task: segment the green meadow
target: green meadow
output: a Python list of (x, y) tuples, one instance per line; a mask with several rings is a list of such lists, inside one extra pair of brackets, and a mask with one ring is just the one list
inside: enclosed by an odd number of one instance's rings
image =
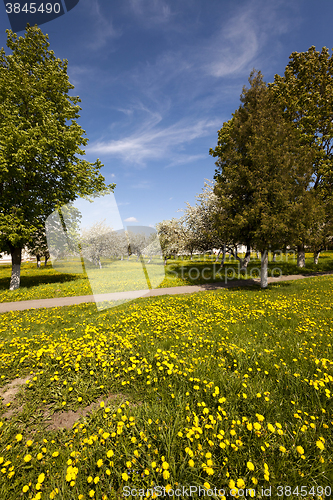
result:
[[(220, 262), (215, 262), (216, 258), (210, 255), (202, 256), (194, 255), (192, 260), (188, 257), (168, 260), (165, 267), (162, 260), (156, 257), (149, 264), (145, 258), (144, 268), (134, 255), (129, 260), (117, 261), (102, 260), (102, 270), (89, 263), (82, 268), (79, 261), (58, 263), (54, 269), (50, 263), (38, 269), (34, 263), (23, 263), (21, 273), (21, 285), (19, 289), (14, 291), (9, 291), (11, 265), (0, 265), (0, 302), (84, 295), (146, 289), (149, 285), (153, 288), (160, 288), (189, 285), (195, 285), (216, 282), (258, 278), (260, 270), (260, 260), (255, 258), (253, 253), (250, 262), (246, 271), (240, 269), (239, 263), (232, 257), (227, 257), (222, 268)], [(321, 254), (318, 265), (313, 264), (313, 254), (306, 254), (306, 267), (301, 269), (296, 266), (296, 255), (289, 253), (277, 256), (276, 263), (269, 255), (269, 275), (274, 277), (298, 274), (308, 274), (333, 270), (333, 252), (326, 251)]]
[[(272, 487), (272, 498), (331, 498), (333, 483), (333, 412), (332, 397), (333, 385), (332, 320), (333, 276), (322, 276), (272, 284), (265, 291), (256, 287), (218, 290), (185, 295), (142, 298), (118, 307), (98, 312), (95, 304), (7, 313), (1, 315), (0, 338), (0, 366), (3, 403), (0, 418), (0, 499), (87, 499), (157, 498), (160, 492), (169, 498), (180, 487), (192, 487), (192, 498), (217, 498), (246, 497), (265, 498), (265, 489)], [(34, 290), (44, 297), (49, 287), (76, 294), (88, 279), (65, 276), (63, 280), (50, 268), (30, 272), (28, 266), (20, 300), (24, 298), (24, 291)], [(19, 379), (20, 384), (14, 396), (10, 384)], [(322, 258), (319, 269), (324, 270), (329, 261)], [(184, 261), (170, 261), (178, 266), (184, 265)], [(187, 266), (201, 263), (186, 261)], [(38, 281), (44, 275), (45, 283)]]

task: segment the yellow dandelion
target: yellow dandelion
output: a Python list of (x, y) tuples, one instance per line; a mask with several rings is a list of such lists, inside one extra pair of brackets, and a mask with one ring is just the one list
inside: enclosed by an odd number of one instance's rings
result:
[(163, 477), (164, 479), (168, 479), (170, 476), (170, 474), (168, 470), (164, 470), (163, 473)]
[(44, 482), (45, 478), (45, 475), (46, 474), (42, 473), (38, 476), (38, 483), (40, 483), (40, 484)]

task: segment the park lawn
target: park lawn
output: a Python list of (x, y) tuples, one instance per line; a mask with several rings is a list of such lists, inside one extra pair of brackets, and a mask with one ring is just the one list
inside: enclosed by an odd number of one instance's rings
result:
[[(19, 289), (14, 291), (9, 291), (11, 265), (0, 265), (0, 302), (5, 302), (36, 299), (96, 294), (135, 290), (148, 289), (146, 277), (141, 263), (134, 256), (128, 261), (102, 261), (103, 268), (99, 269), (92, 265), (85, 268), (84, 273), (80, 273), (77, 264), (60, 264), (54, 270), (50, 263), (45, 267), (37, 268), (35, 263), (23, 263), (21, 273), (21, 285)], [(160, 288), (201, 284), (239, 279), (251, 279), (259, 277), (260, 269), (260, 261), (253, 255), (246, 272), (239, 270), (239, 263), (232, 258), (227, 257), (222, 269), (213, 256), (193, 256), (192, 261), (188, 258), (169, 259), (166, 267), (159, 258), (152, 259), (152, 263), (145, 265), (152, 288)], [(296, 256), (290, 253), (277, 258), (276, 262), (272, 262), (272, 255), (269, 256), (269, 276), (301, 274), (310, 274), (314, 272), (325, 272), (333, 270), (333, 252), (328, 251), (321, 254), (318, 265), (313, 264), (313, 254), (306, 254), (306, 268), (297, 268), (296, 261)]]
[[(141, 498), (137, 491), (160, 486), (169, 491), (181, 486), (203, 487), (211, 498), (220, 498), (213, 493), (214, 489), (253, 488), (257, 498), (264, 498), (261, 490), (272, 486), (272, 498), (298, 497), (301, 485), (304, 499), (329, 498), (333, 484), (333, 383), (333, 327), (332, 322), (333, 276), (325, 276), (275, 284), (263, 291), (258, 288), (228, 289), (186, 295), (143, 298), (119, 307), (97, 312), (95, 304), (1, 314), (0, 341), (1, 386), (19, 377), (29, 379), (8, 407), (2, 406), (0, 422), (0, 498), (4, 500), (16, 498), (39, 499), (98, 499)], [(100, 402), (95, 409), (68, 429), (48, 430), (47, 426), (56, 415), (86, 407), (96, 400)], [(293, 488), (281, 493), (280, 485)], [(5, 419), (8, 410), (13, 414)], [(127, 495), (132, 488), (137, 492)]]

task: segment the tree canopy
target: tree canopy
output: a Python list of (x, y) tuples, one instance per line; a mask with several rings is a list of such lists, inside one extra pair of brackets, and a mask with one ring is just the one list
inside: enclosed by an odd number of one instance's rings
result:
[[(261, 73), (253, 71), (249, 77), (250, 88), (244, 88), (241, 97), (241, 105), (230, 120), (226, 122), (218, 133), (218, 144), (215, 150), (209, 150), (212, 156), (217, 157), (215, 178), (216, 182), (215, 192), (218, 196), (223, 210), (219, 218), (219, 223), (224, 229), (226, 234), (245, 245), (250, 245), (261, 251), (263, 257), (262, 266), (262, 286), (267, 287), (267, 255), (269, 247), (284, 246), (300, 236), (300, 222), (306, 225), (305, 220), (315, 209), (307, 193), (311, 180), (312, 168), (312, 155), (310, 147), (302, 142), (300, 133), (294, 125), (284, 117), (280, 105), (273, 102), (272, 94), (263, 80)], [(303, 211), (306, 204), (308, 212)]]
[(79, 196), (107, 189), (114, 190), (115, 184), (106, 186), (100, 171), (102, 165), (98, 158), (93, 164), (79, 157), (85, 154), (82, 148), (89, 140), (84, 137), (85, 132), (76, 121), (79, 116), (79, 97), (68, 94), (75, 87), (69, 82), (67, 71), (68, 61), (56, 58), (53, 51), (49, 49), (48, 37), (36, 26), (31, 28), (28, 24), (24, 36), (17, 37), (11, 30), (7, 30), (7, 47), (13, 52), (7, 56), (3, 47), (0, 52), (0, 250), (9, 252), (12, 256), (12, 275), (10, 289), (19, 288), (20, 278), (21, 249), (40, 231), (44, 231), (45, 220), (57, 207), (75, 200)]

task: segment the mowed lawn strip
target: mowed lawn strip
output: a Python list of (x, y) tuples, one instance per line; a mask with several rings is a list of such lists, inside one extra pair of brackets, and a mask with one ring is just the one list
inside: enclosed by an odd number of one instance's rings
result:
[[(1, 408), (1, 465), (0, 498), (39, 498), (85, 499), (120, 498), (132, 488), (146, 490), (159, 485), (172, 490), (178, 485), (192, 485), (208, 489), (221, 488), (254, 488), (258, 499), (262, 487), (288, 485), (295, 488), (301, 484), (307, 488), (307, 498), (328, 498), (333, 476), (332, 430), (333, 426), (332, 384), (333, 380), (332, 321), (333, 277), (327, 276), (271, 285), (268, 290), (229, 289), (187, 295), (155, 297), (144, 299), (98, 313), (94, 304), (2, 314), (0, 332), (1, 384), (4, 390), (12, 380), (28, 378), (16, 395)], [(91, 412), (66, 429), (58, 422), (71, 420), (72, 412), (92, 408)]]

